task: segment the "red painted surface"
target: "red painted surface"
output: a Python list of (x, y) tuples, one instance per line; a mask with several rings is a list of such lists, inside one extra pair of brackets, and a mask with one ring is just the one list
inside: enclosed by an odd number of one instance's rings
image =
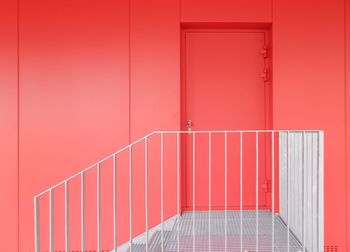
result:
[[(179, 0), (154, 0), (150, 1), (138, 0), (130, 0), (130, 54), (130, 99), (131, 103), (130, 114), (131, 124), (130, 128), (131, 142), (155, 130), (173, 130), (179, 129), (180, 108), (180, 49), (179, 45), (180, 35), (179, 12)], [(149, 169), (149, 207), (149, 223), (150, 227), (160, 223), (160, 160), (159, 137), (153, 137), (150, 148), (155, 153), (149, 157), (150, 162)], [(174, 215), (176, 209), (175, 190), (176, 186), (174, 178), (176, 177), (175, 148), (175, 137), (165, 139), (167, 151), (164, 162), (169, 165), (164, 168), (164, 189), (167, 194), (175, 197), (165, 197), (164, 203), (165, 207), (164, 219)], [(139, 186), (134, 187), (135, 194), (134, 201), (135, 209), (141, 209), (141, 211), (136, 211), (133, 217), (135, 218), (134, 233), (136, 235), (144, 231), (145, 216), (144, 211), (144, 176), (143, 158), (136, 159), (135, 178)], [(140, 153), (138, 157), (144, 157), (141, 149)]]
[[(119, 1), (107, 0), (102, 2), (92, 1), (57, 1), (21, 0), (20, 7), (20, 146), (20, 251), (33, 251), (33, 195), (80, 170), (106, 155), (127, 144), (129, 140), (129, 102), (128, 67), (129, 63), (128, 14), (128, 1)], [(89, 216), (95, 216), (95, 208), (90, 207), (95, 201), (95, 175), (89, 172), (86, 176), (87, 195), (87, 228), (92, 231), (97, 223)], [(78, 250), (80, 239), (78, 235), (79, 225), (78, 195), (72, 195), (72, 221), (76, 224), (72, 234), (72, 250)], [(87, 249), (96, 249), (96, 236), (87, 231)], [(58, 235), (57, 250), (65, 250), (62, 243), (63, 233), (59, 233), (62, 227), (58, 226), (56, 230)], [(111, 216), (107, 208), (103, 208), (101, 216), (107, 217)], [(109, 229), (112, 223), (106, 224), (103, 219), (102, 230)], [(105, 236), (102, 246), (111, 241), (112, 237)], [(70, 187), (77, 189), (79, 181), (75, 180)], [(119, 174), (120, 181), (125, 180), (125, 174)], [(41, 241), (46, 244), (48, 236)], [(107, 187), (111, 180), (106, 179)], [(57, 215), (62, 216), (58, 209)]]
[[(265, 129), (267, 122), (265, 106), (266, 102), (265, 89), (267, 85), (261, 77), (265, 67), (265, 59), (261, 51), (267, 44), (265, 38), (269, 34), (263, 30), (221, 29), (187, 29), (183, 31), (184, 69), (184, 80), (183, 87), (185, 107), (182, 129), (187, 130), (186, 121), (192, 120), (191, 130), (259, 129)], [(212, 198), (211, 205), (213, 209), (220, 209), (225, 205), (224, 154), (224, 135), (212, 134)], [(239, 208), (240, 200), (240, 163), (239, 159), (240, 147), (240, 134), (228, 134), (227, 140), (228, 192), (227, 204), (229, 208)], [(208, 136), (199, 134), (196, 139), (196, 170), (195, 203), (196, 209), (206, 209), (208, 205), (208, 175)], [(255, 134), (247, 134), (243, 136), (244, 154), (244, 166), (243, 187), (244, 195), (243, 204), (246, 209), (254, 207), (256, 198), (255, 187)], [(191, 209), (193, 204), (192, 161), (193, 156), (192, 141), (192, 136), (186, 136), (185, 156), (187, 160), (184, 170), (185, 189), (186, 207)], [(266, 134), (260, 134), (259, 143), (259, 205), (263, 208), (266, 204), (266, 195), (262, 187), (266, 178), (265, 161), (266, 157), (265, 148)]]
[(18, 251), (18, 133), (18, 90), (17, 67), (17, 5), (16, 1), (4, 0), (0, 2), (0, 56), (0, 165), (0, 199), (1, 203), (0, 214), (0, 221), (2, 228), (0, 232), (0, 251)]
[(274, 128), (318, 128), (324, 130), (325, 140), (325, 245), (338, 246), (338, 251), (347, 251), (346, 246), (346, 218), (345, 155), (345, 115), (344, 50), (344, 0), (335, 0), (320, 1), (316, 4), (313, 2), (300, 0), (290, 1), (274, 1), (273, 12), (273, 101)]
[[(236, 23), (272, 23), (273, 45), (273, 128), (320, 128), (325, 130), (325, 244), (339, 246), (339, 251), (346, 251), (346, 228), (350, 218), (344, 219), (347, 215), (350, 188), (345, 163), (346, 158), (345, 145), (349, 155), (349, 117), (349, 49), (345, 58), (345, 34), (349, 35), (349, 0), (327, 0), (315, 2), (299, 0), (234, 0), (191, 0), (151, 1), (131, 0), (129, 9), (129, 1), (56, 1), (20, 0), (20, 33), (19, 96), (20, 100), (19, 171), (20, 230), (18, 243), (21, 252), (32, 251), (33, 245), (32, 199), (33, 195), (88, 165), (125, 144), (129, 141), (129, 133), (132, 141), (154, 129), (178, 129), (180, 124), (180, 22), (225, 24)], [(2, 169), (1, 199), (10, 204), (11, 208), (1, 209), (2, 223), (7, 226), (6, 236), (2, 235), (1, 250), (16, 251), (17, 141), (17, 74), (16, 55), (17, 47), (16, 2), (3, 0), (1, 4), (1, 46), (1, 83), (1, 161), (6, 169)], [(159, 197), (151, 200), (155, 206), (152, 222), (157, 223)], [(127, 223), (126, 211), (117, 214), (123, 216), (119, 234)], [(121, 169), (117, 180), (127, 181), (127, 172)], [(128, 201), (124, 193), (117, 196), (123, 203)], [(93, 186), (93, 174), (87, 174), (87, 180)], [(103, 224), (104, 233), (109, 232), (111, 225)], [(129, 184), (120, 182), (119, 193)], [(156, 182), (152, 192), (156, 194), (159, 187)], [(95, 238), (90, 238), (90, 246), (94, 246)], [(171, 166), (168, 171), (171, 177), (174, 170)], [(77, 188), (79, 180), (70, 185)], [(104, 241), (109, 246), (111, 237)], [(143, 228), (134, 227), (139, 233)], [(348, 7), (346, 13), (344, 7), (345, 1)], [(345, 12), (348, 18), (345, 28)], [(101, 176), (111, 177), (107, 172)], [(347, 61), (347, 76), (344, 68)], [(350, 237), (348, 232), (348, 243), (350, 248)], [(102, 190), (108, 190), (109, 183)], [(141, 222), (142, 216), (135, 216)], [(347, 86), (347, 104), (345, 102)]]
[(212, 0), (180, 0), (181, 4), (181, 21), (184, 22), (241, 22), (246, 23), (263, 22), (271, 22), (272, 4), (272, 0), (218, 0), (220, 1)]
[[(347, 206), (347, 216), (349, 216), (350, 212), (350, 171), (349, 173), (350, 165), (350, 0), (345, 0), (345, 34), (346, 38), (345, 42), (346, 50), (345, 74), (346, 102), (346, 158), (347, 156), (346, 163), (346, 168), (347, 182), (346, 180), (347, 192), (346, 198)], [(347, 248), (350, 248), (350, 231), (349, 233), (350, 225), (350, 218), (347, 217)]]

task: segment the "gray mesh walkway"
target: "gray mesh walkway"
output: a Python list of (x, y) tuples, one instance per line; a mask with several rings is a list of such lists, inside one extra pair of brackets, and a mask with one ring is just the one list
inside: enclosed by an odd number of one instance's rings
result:
[[(242, 236), (241, 233), (241, 224), (240, 211), (227, 211), (226, 220), (226, 229), (225, 226), (225, 215), (224, 211), (211, 211), (210, 234), (209, 236), (209, 212), (195, 212), (194, 238), (193, 235), (193, 216), (192, 212), (184, 212), (180, 218), (180, 222), (175, 224), (172, 231), (167, 231), (164, 237), (164, 251), (241, 251), (241, 237), (242, 239), (242, 251), (272, 251), (272, 216), (270, 211), (259, 211), (258, 218), (258, 228), (256, 224), (256, 211), (243, 211), (242, 225)], [(274, 251), (288, 251), (287, 242), (287, 227), (279, 217), (275, 215), (274, 230)], [(161, 239), (160, 232), (156, 232), (150, 241), (149, 250), (156, 252), (161, 251)], [(291, 232), (289, 235), (289, 251), (294, 252), (303, 250), (300, 244)], [(258, 241), (258, 250), (256, 250), (256, 241)], [(146, 251), (141, 246), (139, 251)], [(179, 226), (179, 232), (177, 231)]]

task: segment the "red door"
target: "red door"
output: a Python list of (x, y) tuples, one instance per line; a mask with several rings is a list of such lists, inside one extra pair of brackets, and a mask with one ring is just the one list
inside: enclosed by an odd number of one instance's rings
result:
[[(193, 130), (215, 130), (266, 129), (266, 83), (262, 75), (266, 69), (263, 49), (266, 45), (266, 35), (264, 31), (222, 30), (186, 30), (183, 34), (183, 103), (183, 129), (188, 130), (187, 122), (191, 120)], [(193, 151), (192, 136), (190, 133), (186, 138), (184, 149), (185, 179), (184, 186), (187, 210), (192, 208), (192, 195), (195, 190), (195, 208), (198, 210), (207, 208), (209, 204), (209, 185), (208, 134), (196, 134), (195, 155), (195, 185), (193, 189), (193, 164), (192, 155)], [(258, 139), (259, 153), (259, 167), (258, 184), (256, 178), (256, 134), (247, 132), (243, 137), (243, 182), (242, 186), (243, 204), (246, 209), (255, 207), (256, 199), (256, 184), (259, 189), (259, 204), (262, 208), (266, 203), (266, 193), (262, 188), (266, 181), (265, 160), (265, 134), (260, 134)], [(225, 202), (225, 169), (224, 134), (213, 133), (211, 149), (211, 203), (212, 209), (223, 209)], [(227, 138), (227, 205), (229, 209), (238, 209), (240, 202), (240, 134), (228, 133)]]

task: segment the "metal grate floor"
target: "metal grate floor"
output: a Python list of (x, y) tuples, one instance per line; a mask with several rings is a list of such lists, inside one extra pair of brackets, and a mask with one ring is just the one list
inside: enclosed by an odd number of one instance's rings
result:
[[(242, 236), (241, 233), (241, 222), (240, 211), (227, 211), (226, 220), (226, 229), (225, 226), (225, 211), (212, 211), (210, 215), (210, 236), (209, 233), (209, 212), (195, 212), (195, 218), (191, 212), (187, 212), (183, 213), (178, 222), (176, 222), (172, 231), (167, 231), (164, 235), (164, 251), (170, 252), (175, 251), (241, 251), (241, 236), (242, 238), (242, 251), (273, 251), (272, 246), (272, 216), (270, 211), (258, 211), (258, 228), (256, 224), (256, 211), (243, 211), (242, 216)], [(275, 214), (274, 227), (274, 251), (288, 251), (287, 237), (288, 237), (287, 227), (279, 217)], [(149, 244), (149, 251), (156, 252), (161, 251), (161, 232), (156, 232)], [(289, 236), (289, 251), (292, 252), (302, 251), (302, 247), (294, 235), (290, 231)], [(145, 247), (140, 247), (137, 251), (145, 251)], [(195, 220), (194, 233), (193, 237), (193, 218)], [(258, 250), (255, 248), (258, 240)]]

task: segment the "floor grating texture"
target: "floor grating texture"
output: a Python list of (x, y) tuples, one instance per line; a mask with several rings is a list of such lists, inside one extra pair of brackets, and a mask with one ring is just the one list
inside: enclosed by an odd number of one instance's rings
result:
[[(227, 211), (226, 216), (224, 211), (212, 211), (210, 215), (210, 231), (209, 228), (209, 212), (195, 212), (194, 217), (192, 212), (185, 212), (175, 224), (172, 231), (166, 231), (163, 237), (164, 251), (170, 252), (175, 251), (235, 251), (248, 252), (259, 251), (263, 252), (268, 251), (279, 251), (288, 252), (288, 236), (287, 227), (279, 217), (275, 215), (274, 220), (274, 246), (272, 246), (272, 216), (270, 211), (258, 211), (258, 225), (256, 225), (256, 211), (242, 211), (242, 236), (241, 233), (241, 216), (240, 211)], [(149, 247), (149, 251), (156, 252), (162, 251), (161, 240), (161, 232), (157, 231), (150, 240)], [(289, 235), (289, 252), (303, 251), (301, 245), (291, 232)], [(133, 251), (145, 251), (145, 245), (141, 244), (134, 247)], [(193, 234), (193, 219), (194, 220), (194, 237)], [(242, 240), (242, 251), (241, 248), (241, 238)]]

